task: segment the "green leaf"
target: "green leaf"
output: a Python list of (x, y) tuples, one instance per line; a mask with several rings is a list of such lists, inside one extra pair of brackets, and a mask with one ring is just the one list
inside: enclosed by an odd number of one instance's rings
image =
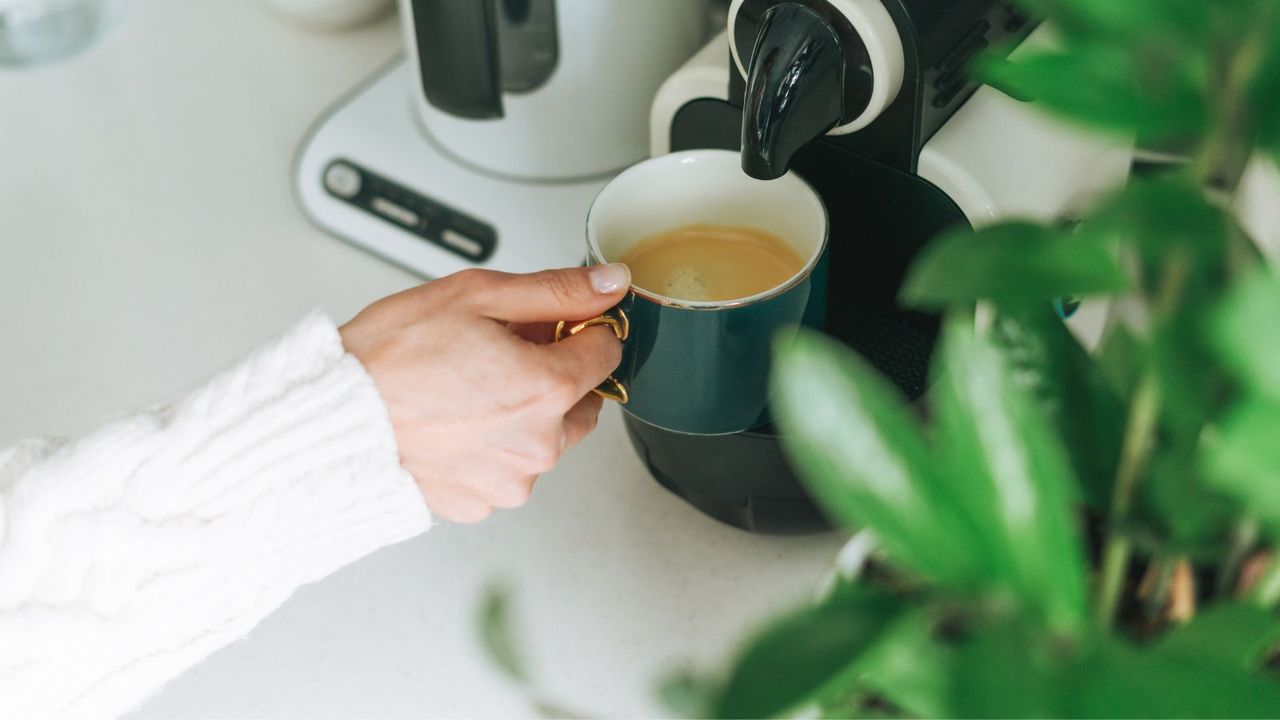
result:
[(1206, 718), (1255, 718), (1280, 716), (1280, 684), (1246, 672), (1239, 667), (1238, 660), (1225, 661), (1209, 654), (1187, 655), (1179, 647), (1142, 650), (1118, 640), (1102, 639), (1093, 651), (1076, 662), (1062, 684), (1068, 689), (1069, 704), (1062, 716), (1094, 718), (1168, 718), (1183, 717)]
[(1197, 288), (1189, 288), (1185, 296), (1183, 308), (1159, 320), (1155, 326), (1149, 351), (1148, 364), (1155, 372), (1162, 393), (1161, 426), (1165, 443), (1172, 448), (1196, 446), (1205, 426), (1221, 414), (1231, 397), (1232, 385), (1229, 374), (1204, 340), (1201, 328), (1206, 309), (1212, 307), (1217, 299), (1215, 291), (1202, 284)]
[(1078, 630), (1085, 622), (1086, 612), (1083, 554), (1077, 530), (1074, 504), (1076, 484), (1063, 447), (1034, 401), (1012, 381), (1001, 353), (990, 342), (978, 338), (965, 319), (952, 317), (946, 323), (943, 344), (942, 375), (935, 389), (938, 430), (947, 477), (957, 499), (957, 506), (984, 535), (987, 556), (994, 565), (997, 578), (1011, 588), (1053, 628), (1066, 631)]
[(1149, 39), (1154, 35), (1184, 42), (1197, 43), (1197, 39), (1206, 37), (1207, 3), (1202, 0), (1161, 0), (1157, 2), (1117, 2), (1113, 0), (1020, 0), (1020, 4), (1048, 17), (1070, 38), (1104, 38), (1120, 42), (1130, 42)]
[(931, 458), (915, 422), (898, 392), (859, 356), (843, 346), (814, 332), (802, 331), (791, 340), (776, 344), (775, 400), (784, 446), (805, 484), (826, 511), (849, 529), (872, 528), (885, 551), (902, 567), (957, 587), (969, 587), (990, 576), (985, 569), (985, 548), (978, 543), (978, 532), (954, 512), (955, 500)]
[(1276, 315), (1280, 304), (1280, 278), (1268, 273), (1258, 273), (1239, 283), (1212, 316), (1213, 322), (1205, 324), (1205, 332), (1218, 360), (1233, 371), (1242, 381), (1242, 397), (1206, 436), (1201, 468), (1208, 482), (1221, 491), (1236, 498), (1267, 523), (1273, 532), (1280, 530), (1280, 444), (1275, 441), (1275, 429), (1280, 426), (1280, 320)]
[(1272, 34), (1259, 69), (1255, 75), (1250, 98), (1252, 104), (1258, 116), (1259, 132), (1259, 143), (1262, 148), (1270, 152), (1274, 160), (1280, 162), (1280, 32), (1273, 23)]
[(949, 689), (953, 653), (936, 638), (934, 630), (935, 622), (932, 609), (920, 608), (906, 612), (885, 629), (880, 640), (863, 654), (856, 667), (860, 683), (914, 717), (951, 717), (955, 714), (950, 705)]
[(992, 299), (1006, 304), (1045, 302), (1062, 295), (1084, 296), (1125, 290), (1131, 281), (1122, 265), (1116, 244), (1106, 237), (1082, 236), (1025, 222), (1010, 222), (974, 232), (960, 231), (949, 233), (934, 241), (925, 249), (911, 270), (903, 287), (902, 296), (909, 304), (921, 307), (939, 307), (950, 303)]
[(1005, 309), (998, 314), (993, 326), (992, 340), (1003, 349), (1011, 368), (1014, 382), (1037, 401), (1044, 415), (1049, 418), (1066, 449), (1085, 501), (1097, 510), (1109, 507), (1124, 428), (1125, 409), (1118, 394), (1111, 388), (1097, 366), (1066, 326), (1047, 305), (1022, 309)]
[(1192, 265), (1187, 272), (1218, 276), (1221, 255), (1226, 243), (1228, 220), (1222, 210), (1210, 204), (1196, 180), (1187, 174), (1161, 174), (1153, 178), (1133, 177), (1124, 189), (1104, 202), (1084, 224), (1082, 233), (1138, 247), (1153, 265), (1163, 268), (1173, 247), (1182, 248)]
[[(1237, 123), (1233, 130), (1234, 140), (1246, 143), (1256, 138), (1258, 145), (1280, 157), (1280, 6), (1270, 0), (1236, 0), (1232, 2), (1205, 3), (1213, 7), (1212, 24), (1216, 35), (1222, 76), (1230, 75), (1230, 82), (1219, 82), (1209, 102), (1219, 108), (1222, 124)], [(1242, 85), (1246, 93), (1244, 100), (1235, 97)], [(1247, 154), (1250, 148), (1246, 145), (1240, 149)]]
[(1140, 370), (1146, 351), (1142, 345), (1122, 323), (1113, 323), (1107, 329), (1094, 355), (1094, 359), (1097, 368), (1115, 396), (1126, 403), (1138, 385)]
[(1243, 511), (1240, 502), (1206, 482), (1198, 466), (1199, 443), (1178, 443), (1170, 447), (1164, 447), (1152, 457), (1148, 475), (1139, 485), (1130, 532), (1150, 552), (1173, 556), (1183, 555), (1207, 562), (1218, 562), (1230, 546), (1234, 527)]
[(1161, 415), (1163, 429), (1175, 443), (1194, 444), (1203, 426), (1219, 413), (1228, 395), (1229, 385), (1225, 372), (1203, 340), (1200, 328), (1201, 307), (1209, 307), (1211, 298), (1203, 298), (1200, 303), (1160, 321), (1154, 331), (1148, 362), (1156, 373), (1163, 397)]
[(528, 683), (530, 678), (514, 638), (510, 618), (510, 594), (507, 589), (495, 585), (486, 589), (480, 608), (478, 619), (482, 645), (489, 657), (511, 679), (523, 685)]
[(1213, 27), (1208, 21), (1212, 4), (1201, 0), (1165, 0), (1157, 2), (1102, 0), (1023, 0), (1033, 15), (1046, 15), (1053, 30), (1054, 52), (1023, 50), (1015, 62), (985, 58), (976, 63), (981, 78), (1014, 97), (1034, 100), (1047, 110), (1097, 129), (1129, 136), (1137, 131), (1148, 147), (1151, 141), (1185, 140), (1210, 126), (1207, 98), (1211, 85), (1211, 50), (1215, 47)]
[(1266, 652), (1274, 648), (1280, 639), (1280, 621), (1270, 612), (1254, 604), (1220, 604), (1203, 611), (1187, 624), (1174, 629), (1159, 641), (1156, 648), (1161, 654), (1194, 662), (1212, 661), (1226, 667), (1235, 667), (1247, 671), (1256, 671), (1263, 664)]
[[(1249, 645), (1230, 638), (1207, 638), (1207, 632), (1241, 632), (1261, 628), (1260, 617), (1211, 617), (1205, 626), (1179, 638), (1176, 630), (1168, 641), (1143, 649), (1109, 636), (1091, 636), (1074, 645), (1065, 645), (1036, 631), (1033, 625), (1013, 619), (986, 622), (973, 630), (956, 648), (953, 700), (957, 717), (1072, 717), (1087, 718), (1276, 717), (1280, 710), (1280, 684), (1244, 670), (1239, 652)], [(1200, 652), (1188, 645), (1198, 638), (1211, 644)]]
[(1128, 136), (1136, 133), (1145, 138), (1163, 139), (1180, 137), (1203, 130), (1209, 124), (1196, 73), (1176, 46), (1135, 47), (1096, 41), (1078, 41), (1070, 44), (1065, 52), (1039, 52), (1021, 57), (1016, 61), (987, 58), (977, 62), (977, 74), (985, 82), (1015, 98), (1029, 101), (1053, 113), (1100, 130)]
[(905, 566), (961, 590), (997, 587), (1013, 591), (1056, 628), (1067, 631), (1080, 626), (1085, 618), (1084, 576), (1072, 505), (1075, 485), (1065, 453), (1031, 399), (1011, 382), (1000, 354), (960, 323), (948, 324), (944, 379), (940, 381), (939, 436), (942, 445), (941, 468), (929, 455), (918, 430), (887, 383), (849, 350), (812, 333), (802, 333), (794, 343), (779, 346), (777, 398), (787, 451), (821, 504), (849, 525), (871, 527), (888, 553)]
[(721, 692), (720, 684), (688, 668), (682, 668), (667, 675), (659, 685), (658, 692), (660, 701), (675, 717), (688, 718), (696, 718), (709, 717), (716, 698)]
[(1248, 509), (1271, 527), (1273, 532), (1280, 531), (1280, 444), (1276, 432), (1280, 425), (1280, 402), (1260, 398), (1238, 404), (1207, 439), (1203, 462), (1206, 481), (1225, 493), (1239, 499)]
[(1002, 621), (983, 623), (958, 645), (955, 651), (950, 702), (956, 718), (998, 718), (1067, 717), (1065, 694), (1070, 691), (1062, 682), (1070, 657), (1055, 652), (1042, 635), (1033, 632), (1026, 622), (1017, 618), (1007, 618)]
[(1231, 369), (1253, 390), (1280, 401), (1280, 278), (1268, 272), (1255, 274), (1237, 285), (1214, 315), (1207, 329), (1209, 340), (1222, 363)]
[(714, 704), (713, 716), (727, 718), (760, 718), (777, 716), (787, 711), (810, 705), (820, 705), (826, 695), (843, 693), (856, 682), (856, 663), (865, 650), (875, 644), (892, 622), (906, 607), (899, 598), (862, 589), (849, 589), (823, 604), (800, 609), (775, 621), (750, 641), (739, 657), (722, 692)]

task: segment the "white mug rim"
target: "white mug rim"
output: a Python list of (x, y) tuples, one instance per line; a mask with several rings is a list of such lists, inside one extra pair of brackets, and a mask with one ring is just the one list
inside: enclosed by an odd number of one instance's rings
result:
[[(804, 266), (785, 281), (767, 290), (748, 296), (721, 301), (698, 301), (678, 299), (645, 289), (632, 283), (629, 290), (637, 296), (661, 305), (694, 310), (722, 310), (757, 304), (785, 294), (807, 279), (821, 261), (826, 252), (829, 236), (829, 216), (824, 202), (811, 185), (793, 171), (789, 171), (779, 178), (768, 182), (796, 182), (822, 214), (822, 236)], [(702, 161), (721, 161), (731, 157), (737, 164), (741, 156), (737, 152), (715, 149), (700, 149), (675, 152), (643, 160), (629, 167), (610, 180), (595, 196), (588, 212), (586, 229), (590, 258), (593, 263), (609, 263), (599, 245), (598, 234), (595, 229), (598, 222), (597, 210), (601, 199), (627, 177), (659, 164), (685, 165)]]

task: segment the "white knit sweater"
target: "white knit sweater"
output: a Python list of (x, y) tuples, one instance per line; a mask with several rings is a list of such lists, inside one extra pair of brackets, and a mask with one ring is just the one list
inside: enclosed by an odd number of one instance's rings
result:
[(280, 339), (176, 402), (114, 422), (72, 444), (29, 441), (0, 452), (0, 718), (120, 715), (213, 651), (241, 637), (305, 583), (318, 579), (382, 546), (406, 539), (430, 527), (430, 515), (413, 480), (401, 467), (387, 411), (370, 377), (355, 358), (345, 353), (333, 323), (316, 312)]

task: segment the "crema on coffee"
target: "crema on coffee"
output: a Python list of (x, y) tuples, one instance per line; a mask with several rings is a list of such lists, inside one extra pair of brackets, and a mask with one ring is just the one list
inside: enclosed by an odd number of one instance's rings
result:
[(638, 288), (679, 300), (690, 301), (729, 301), (753, 296), (784, 284), (803, 269), (805, 261), (793, 246), (776, 235), (754, 227), (696, 224), (668, 230), (638, 241), (619, 260), (630, 267), (633, 284)]

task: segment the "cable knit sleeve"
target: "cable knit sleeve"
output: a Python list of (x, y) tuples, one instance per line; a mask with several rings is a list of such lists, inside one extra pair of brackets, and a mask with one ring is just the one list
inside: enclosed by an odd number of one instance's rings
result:
[(76, 443), (25, 442), (0, 453), (0, 718), (119, 715), (129, 710), (171, 678), (247, 632), (302, 584), (316, 580), (380, 547), (409, 538), (430, 526), (430, 515), (411, 477), (402, 469), (386, 409), (372, 381), (356, 359), (344, 352), (335, 326), (319, 313), (309, 316), (283, 338), (174, 403), (111, 423)]

